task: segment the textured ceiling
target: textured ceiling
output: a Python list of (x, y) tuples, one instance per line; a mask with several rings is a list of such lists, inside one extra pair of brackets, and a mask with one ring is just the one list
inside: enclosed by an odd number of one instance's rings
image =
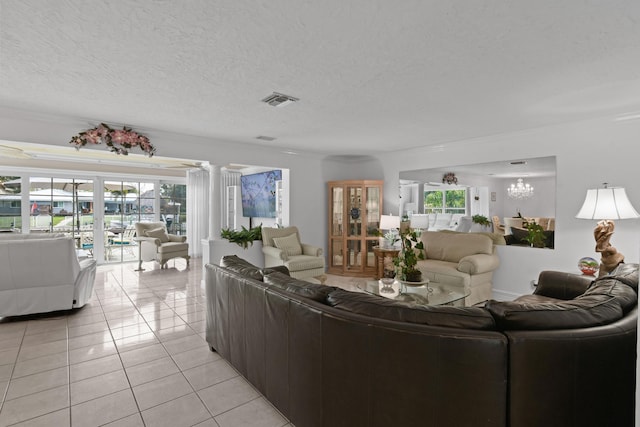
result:
[[(65, 116), (92, 126), (102, 121), (116, 125), (125, 124), (145, 132), (168, 131), (230, 141), (273, 146), (277, 149), (347, 155), (431, 145), (597, 117), (622, 115), (640, 111), (640, 1), (485, 1), (275, 0), (265, 1), (233, 0), (123, 0), (117, 1), (57, 0), (1, 0), (0, 5), (0, 106), (22, 111)], [(276, 109), (259, 101), (274, 91), (300, 98), (299, 103)], [(278, 138), (270, 143), (255, 139), (259, 134)]]

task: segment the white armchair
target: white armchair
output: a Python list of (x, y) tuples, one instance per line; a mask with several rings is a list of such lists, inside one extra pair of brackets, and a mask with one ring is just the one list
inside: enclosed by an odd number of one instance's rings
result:
[(189, 247), (186, 241), (186, 236), (168, 234), (164, 222), (142, 222), (140, 223), (135, 223), (136, 233), (135, 241), (139, 243), (139, 263), (138, 270), (142, 270), (142, 262), (144, 262), (156, 260), (161, 266), (161, 268), (165, 268), (168, 260), (173, 258), (180, 257), (185, 258), (188, 267), (190, 258), (188, 254)]
[(274, 228), (262, 227), (262, 241), (263, 245), (262, 249), (265, 259), (265, 267), (272, 267), (282, 265), (286, 266), (290, 272), (290, 276), (299, 279), (324, 276), (325, 271), (325, 262), (322, 248), (307, 244), (301, 243), (298, 230), (295, 226), (281, 228)]

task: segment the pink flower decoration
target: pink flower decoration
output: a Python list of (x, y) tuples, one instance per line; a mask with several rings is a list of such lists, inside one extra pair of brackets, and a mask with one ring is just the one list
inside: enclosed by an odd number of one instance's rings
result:
[(141, 135), (129, 128), (125, 127), (121, 130), (114, 130), (102, 122), (100, 125), (92, 129), (82, 132), (71, 139), (70, 143), (75, 145), (75, 148), (79, 150), (80, 148), (88, 143), (97, 144), (105, 143), (109, 148), (109, 150), (117, 154), (128, 155), (128, 150), (132, 147), (139, 146), (151, 158), (155, 153), (155, 149), (146, 136)]

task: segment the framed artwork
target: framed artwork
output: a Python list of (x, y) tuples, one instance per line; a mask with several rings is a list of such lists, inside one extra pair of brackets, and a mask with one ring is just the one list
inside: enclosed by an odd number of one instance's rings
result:
[(496, 200), (496, 192), (491, 192), (491, 201), (495, 202)]

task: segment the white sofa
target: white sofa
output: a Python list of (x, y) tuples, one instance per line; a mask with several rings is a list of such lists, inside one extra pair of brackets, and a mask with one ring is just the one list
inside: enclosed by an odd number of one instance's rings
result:
[(0, 241), (0, 317), (13, 316), (48, 312), (82, 307), (90, 300), (93, 290), (96, 271), (96, 261), (92, 259), (78, 260), (73, 239), (69, 237), (58, 237), (54, 235), (1, 233)]
[(470, 293), (464, 303), (468, 306), (492, 298), (492, 280), (493, 272), (499, 265), (499, 259), (495, 252), (494, 241), (490, 235), (482, 233), (463, 233), (448, 231), (424, 231), (420, 237), (424, 246), (425, 260), (419, 260), (417, 266), (422, 273), (423, 277), (432, 281), (457, 286), (462, 289), (467, 288)]
[[(431, 213), (429, 214), (412, 214), (411, 219), (413, 228), (427, 229), (432, 231), (445, 230), (455, 230), (458, 228), (461, 218), (465, 216), (462, 214), (440, 213)], [(428, 226), (424, 225), (428, 222)], [(418, 226), (413, 224), (421, 224)]]

